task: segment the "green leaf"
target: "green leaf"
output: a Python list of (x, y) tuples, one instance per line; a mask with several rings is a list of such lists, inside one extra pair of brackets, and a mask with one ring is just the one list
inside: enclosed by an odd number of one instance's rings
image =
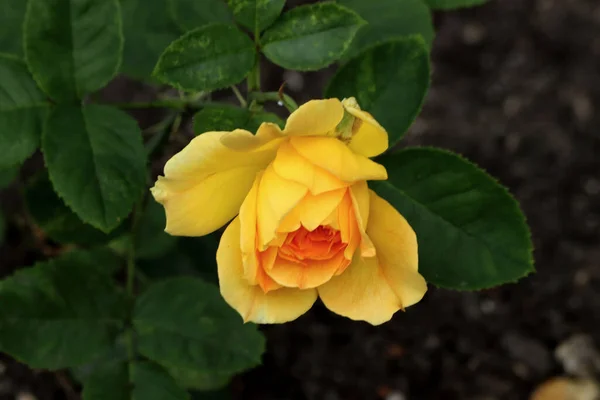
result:
[(112, 363), (96, 371), (84, 381), (82, 395), (82, 400), (131, 400), (133, 389), (130, 385), (129, 366), (125, 361), (120, 363)]
[(150, 259), (159, 257), (167, 253), (176, 246), (177, 238), (168, 234), (164, 231), (166, 224), (166, 218), (163, 206), (151, 199), (148, 203), (137, 228), (136, 237), (136, 257), (142, 259)]
[(99, 89), (109, 82), (119, 69), (123, 46), (120, 6), (117, 0), (29, 0), (24, 25), (25, 54), (29, 68), (42, 89), (51, 97), (59, 101), (72, 100)]
[(375, 45), (405, 36), (419, 34), (424, 37), (426, 44), (430, 47), (434, 36), (434, 31), (431, 14), (429, 9), (422, 0), (338, 0), (339, 3), (353, 10), (369, 23), (358, 32), (344, 58), (353, 57)]
[(154, 76), (164, 82), (180, 89), (189, 91), (214, 90), (235, 84), (244, 79), (253, 67), (256, 59), (254, 44), (245, 34), (232, 25), (222, 24), (212, 24), (189, 32), (171, 44), (161, 56), (154, 71)]
[(235, 19), (239, 24), (245, 27), (255, 34), (261, 32), (272, 24), (281, 13), (285, 4), (285, 0), (228, 0), (229, 7), (232, 9)]
[(177, 384), (173, 378), (161, 367), (151, 362), (135, 362), (130, 365), (126, 363), (114, 363), (97, 372), (85, 381), (82, 396), (83, 400), (190, 400), (189, 394)]
[(225, 374), (234, 374), (258, 364), (265, 347), (264, 339), (255, 326), (243, 323), (238, 314), (225, 303), (216, 287), (199, 279), (182, 277), (163, 281), (154, 284), (138, 298), (135, 306), (133, 324), (138, 334), (138, 349), (141, 354), (171, 370), (180, 371), (189, 371), (184, 375), (201, 374), (220, 381)]
[(20, 167), (19, 165), (15, 165), (15, 166), (3, 169), (0, 169), (0, 190), (9, 186), (17, 177), (19, 173)]
[(178, 237), (176, 246), (167, 253), (153, 259), (144, 259), (138, 260), (138, 268), (142, 271), (144, 275), (152, 280), (158, 280), (176, 276), (192, 276), (201, 278), (205, 281), (218, 285), (217, 267), (215, 255), (219, 244), (219, 236), (214, 233), (201, 237)]
[(0, 52), (4, 52), (21, 56), (23, 52), (22, 40), (23, 22), (27, 4), (27, 0), (2, 0), (2, 11), (0, 14)]
[(126, 311), (125, 298), (114, 284), (109, 274), (118, 266), (118, 259), (105, 252), (72, 252), (53, 260), (18, 271), (12, 276), (0, 282), (0, 349), (33, 368), (56, 369), (83, 364), (112, 346), (117, 331), (122, 328)]
[(251, 132), (256, 132), (262, 122), (270, 122), (275, 123), (281, 127), (284, 123), (279, 117), (274, 114), (266, 112), (254, 112), (244, 108), (224, 104), (219, 106), (213, 105), (207, 106), (194, 115), (194, 131), (197, 135), (211, 131), (232, 131), (236, 129), (245, 129)]
[(71, 377), (80, 384), (87, 382), (91, 377), (104, 371), (113, 369), (115, 364), (127, 362), (129, 358), (128, 351), (129, 331), (123, 331), (116, 339), (112, 347), (97, 356), (92, 360), (84, 364), (73, 367), (69, 369)]
[(38, 147), (40, 135), (42, 130), (42, 123), (47, 107), (43, 93), (38, 89), (36, 84), (30, 75), (25, 64), (15, 57), (7, 55), (0, 55), (0, 149), (2, 149), (2, 157), (0, 157), (0, 170), (21, 163), (30, 156)]
[(329, 2), (324, 2), (297, 7), (283, 14), (264, 34), (261, 39), (262, 49), (267, 58), (276, 64), (288, 69), (305, 71), (316, 70), (326, 67), (342, 57), (343, 53), (347, 50), (355, 35), (364, 22), (355, 12), (345, 7)]
[(129, 76), (141, 79), (148, 79), (151, 75), (154, 67), (165, 48), (184, 33), (175, 23), (169, 10), (167, 0), (154, 1), (136, 0), (122, 0), (123, 28), (125, 39), (121, 71)]
[(446, 10), (461, 8), (471, 7), (481, 5), (487, 2), (489, 0), (425, 0), (429, 7), (433, 9)]
[(107, 106), (91, 105), (82, 108), (68, 105), (59, 105), (53, 110), (48, 119), (43, 132), (42, 147), (49, 174), (55, 190), (68, 206), (84, 221), (105, 232), (112, 230), (125, 218), (141, 194), (145, 184), (145, 152), (142, 142), (140, 130), (135, 120), (119, 110)]
[(228, 372), (206, 371), (199, 371), (191, 369), (172, 367), (167, 367), (168, 372), (173, 376), (180, 386), (190, 389), (206, 391), (220, 389), (228, 385), (232, 374)]
[(57, 242), (65, 244), (70, 243), (85, 245), (104, 243), (115, 237), (123, 229), (118, 229), (109, 235), (81, 221), (64, 203), (53, 190), (52, 185), (46, 173), (44, 173), (35, 177), (28, 182), (25, 191), (25, 202), (30, 215), (38, 226), (48, 237)]
[(342, 98), (354, 96), (362, 108), (370, 112), (381, 125), (387, 130), (391, 147), (401, 139), (418, 114), (424, 101), (429, 86), (430, 78), (428, 47), (420, 36), (414, 36), (388, 42), (368, 50), (341, 67), (332, 79), (326, 91), (326, 97), (333, 97)]
[(197, 135), (207, 132), (214, 131), (232, 131), (236, 129), (243, 129), (249, 121), (250, 115), (249, 110), (225, 104), (217, 106), (208, 106), (197, 112), (193, 118), (193, 123), (194, 133)]
[(183, 32), (188, 31), (214, 23), (232, 23), (232, 15), (226, 4), (223, 0), (168, 0), (170, 4), (170, 9), (175, 21)]
[(419, 245), (419, 271), (427, 281), (441, 287), (456, 289), (478, 289), (487, 288), (514, 281), (534, 271), (530, 235), (527, 225), (517, 203), (505, 188), (475, 165), (453, 153), (431, 148), (413, 148), (377, 159), (388, 169), (389, 180), (371, 184), (375, 190), (388, 201), (405, 217), (416, 233)]

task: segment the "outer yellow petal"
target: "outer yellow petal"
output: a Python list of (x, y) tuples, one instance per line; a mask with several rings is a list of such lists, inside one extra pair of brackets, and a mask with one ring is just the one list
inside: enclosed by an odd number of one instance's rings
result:
[[(265, 167), (275, 156), (277, 148), (285, 138), (278, 138), (277, 134), (265, 126), (264, 132), (260, 137), (256, 137), (249, 132), (242, 130), (231, 132), (207, 132), (195, 138), (180, 152), (171, 158), (164, 167), (165, 177), (160, 177), (151, 191), (155, 199), (165, 207), (167, 220), (166, 231), (173, 235), (192, 236), (201, 236), (212, 232), (225, 224), (236, 215), (242, 202), (251, 186), (257, 171)], [(222, 142), (228, 142), (232, 145), (237, 143), (241, 144), (237, 150), (230, 147)]]
[(278, 150), (276, 158), (273, 162), (273, 166), (278, 175), (289, 180), (305, 185), (311, 193), (317, 195), (321, 193), (340, 188), (347, 187), (348, 183), (342, 181), (329, 172), (313, 164), (299, 154), (289, 142), (281, 145)]
[(151, 191), (157, 201), (163, 204), (167, 218), (165, 231), (172, 235), (185, 236), (200, 236), (208, 234), (220, 228), (236, 215), (251, 186), (256, 173), (255, 168), (237, 168), (210, 176), (198, 182), (190, 180), (178, 181), (160, 177)]
[(244, 278), (240, 248), (240, 227), (239, 218), (236, 218), (226, 229), (221, 239), (217, 253), (218, 272), (221, 294), (229, 305), (238, 311), (244, 320), (262, 324), (287, 322), (297, 318), (310, 309), (317, 297), (316, 289), (298, 290), (300, 289), (282, 288), (271, 291), (265, 294), (259, 286), (251, 286)]
[(357, 251), (351, 264), (341, 275), (335, 276), (328, 282), (318, 288), (319, 295), (327, 308), (340, 315), (356, 320), (363, 320), (375, 325), (389, 321), (395, 312), (402, 308), (400, 300), (391, 289), (375, 257), (363, 259)]
[(278, 125), (266, 122), (261, 124), (257, 131), (256, 136), (247, 131), (239, 129), (231, 132), (228, 132), (221, 137), (221, 143), (225, 146), (232, 150), (241, 151), (254, 151), (263, 149), (269, 145), (272, 140), (280, 140), (270, 145), (279, 143), (285, 140), (282, 132)]
[(342, 119), (344, 113), (344, 109), (340, 101), (335, 99), (316, 100), (312, 100), (302, 105), (288, 117), (286, 125), (284, 130), (284, 134), (290, 136), (318, 136), (333, 135), (336, 127)]
[(257, 176), (251, 189), (241, 207), (239, 215), (241, 235), (240, 236), (240, 247), (242, 255), (242, 259), (244, 276), (250, 285), (260, 285), (264, 293), (282, 287), (272, 280), (263, 270), (265, 261), (276, 257), (277, 252), (271, 252), (272, 248), (268, 248), (266, 252), (260, 255), (256, 247), (257, 227), (257, 203), (258, 189), (263, 173), (261, 172)]
[[(347, 260), (352, 260), (358, 247), (361, 243), (361, 235), (355, 214), (352, 198), (350, 192), (348, 191), (340, 203), (340, 205), (337, 210), (337, 226), (340, 232), (342, 242), (347, 243), (347, 247), (344, 251), (344, 255)], [(337, 271), (337, 274), (342, 273), (345, 267)]]
[(387, 171), (383, 166), (372, 161), (366, 157), (355, 153), (346, 146), (343, 142), (338, 139), (329, 137), (291, 137), (290, 142), (299, 154), (313, 164), (324, 169), (343, 181), (352, 183), (357, 181), (372, 180), (383, 180), (387, 179)]
[(354, 184), (350, 189), (350, 193), (353, 205), (354, 212), (361, 238), (360, 246), (362, 257), (371, 257), (375, 256), (376, 252), (375, 248), (370, 238), (366, 233), (367, 223), (369, 218), (370, 204), (370, 196), (368, 186), (366, 182), (362, 181)]
[(258, 283), (258, 272), (259, 264), (256, 246), (256, 233), (257, 215), (257, 197), (260, 180), (263, 174), (258, 173), (250, 191), (246, 197), (239, 211), (239, 216), (241, 233), (240, 242), (244, 271), (244, 275), (250, 284), (255, 285)]
[[(244, 130), (236, 130), (232, 132), (206, 132), (193, 139), (187, 146), (174, 156), (165, 164), (164, 171), (165, 178), (180, 181), (186, 179), (199, 181), (213, 174), (240, 167), (253, 167), (261, 169), (274, 159), (280, 140), (265, 141)], [(240, 142), (240, 149), (234, 149), (236, 142)], [(249, 144), (253, 140), (255, 145)]]
[(418, 272), (418, 252), (416, 235), (404, 218), (388, 203), (371, 191), (371, 204), (367, 231), (377, 249), (377, 257), (365, 258), (356, 253), (351, 265), (340, 275), (335, 277), (319, 288), (319, 293), (325, 305), (332, 311), (355, 320), (364, 320), (374, 325), (388, 321), (396, 311), (420, 301), (427, 289), (425, 280)]
[(370, 191), (371, 198), (369, 222), (367, 228), (367, 233), (376, 247), (380, 266), (392, 286), (393, 290), (400, 299), (404, 308), (410, 306), (420, 301), (428, 289), (425, 280), (418, 272), (418, 247), (416, 234), (403, 216), (385, 200), (372, 191)]
[(258, 190), (257, 205), (257, 214), (258, 250), (263, 251), (271, 240), (275, 238), (278, 227), (283, 219), (301, 200), (307, 194), (307, 188), (304, 186), (295, 182), (287, 180), (281, 177), (276, 173), (271, 165), (269, 165), (261, 178)]
[(353, 98), (349, 99), (344, 99), (342, 103), (347, 111), (360, 121), (354, 124), (358, 128), (354, 133), (348, 147), (356, 153), (368, 157), (374, 157), (386, 151), (388, 147), (388, 135), (385, 129), (367, 112), (361, 110), (358, 106)]

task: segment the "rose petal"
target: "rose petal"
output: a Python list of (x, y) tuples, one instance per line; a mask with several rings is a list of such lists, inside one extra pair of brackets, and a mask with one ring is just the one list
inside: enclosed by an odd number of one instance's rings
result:
[(281, 288), (265, 294), (259, 286), (249, 285), (244, 276), (240, 246), (240, 225), (239, 218), (235, 218), (229, 225), (222, 236), (217, 253), (218, 273), (221, 293), (227, 303), (241, 315), (245, 322), (266, 323), (282, 323), (296, 319), (311, 308), (317, 297), (316, 289), (299, 290), (301, 289)]
[(308, 260), (307, 265), (303, 265), (278, 257), (273, 266), (267, 273), (274, 281), (283, 286), (302, 289), (315, 288), (329, 281), (339, 269), (343, 269), (348, 265), (348, 261), (344, 256), (343, 252), (340, 252), (327, 260)]
[(373, 257), (376, 253), (375, 247), (366, 232), (367, 224), (369, 218), (370, 200), (370, 196), (367, 183), (363, 181), (364, 182), (358, 182), (350, 188), (350, 194), (352, 201), (354, 213), (360, 233), (361, 239), (360, 243), (361, 253), (363, 257)]
[(348, 146), (338, 139), (329, 137), (293, 137), (289, 139), (292, 145), (300, 155), (316, 166), (324, 169), (343, 181), (353, 183), (357, 181), (372, 180), (383, 180), (387, 179), (387, 172), (384, 167), (359, 154), (355, 154)]
[[(151, 191), (155, 199), (165, 207), (167, 220), (166, 231), (173, 235), (188, 236), (201, 236), (212, 232), (224, 225), (236, 215), (242, 202), (251, 186), (257, 171), (265, 167), (275, 156), (277, 148), (283, 139), (274, 139), (267, 131), (259, 138), (246, 131), (238, 130), (232, 132), (207, 132), (195, 138), (180, 152), (171, 158), (164, 167), (165, 176), (159, 178)], [(241, 142), (245, 140), (244, 151), (233, 150), (222, 143), (222, 138), (230, 136), (230, 143), (236, 142), (235, 137)], [(254, 146), (249, 146), (249, 141), (255, 141)]]
[(281, 145), (273, 162), (273, 166), (278, 175), (284, 178), (301, 184), (307, 187), (310, 192), (315, 195), (332, 190), (346, 187), (350, 184), (342, 181), (329, 172), (315, 165), (300, 155), (290, 143), (286, 142)]
[(307, 188), (304, 186), (295, 182), (287, 180), (279, 176), (270, 165), (265, 171), (260, 181), (257, 198), (257, 216), (258, 250), (263, 251), (271, 240), (275, 238), (278, 227), (283, 219), (301, 200), (307, 194)]
[(152, 193), (155, 199), (164, 206), (167, 219), (165, 231), (172, 235), (185, 236), (200, 236), (208, 234), (218, 229), (234, 217), (237, 213), (250, 188), (257, 171), (253, 168), (238, 168), (215, 174), (198, 182), (190, 180), (178, 181), (160, 177), (152, 189)]
[(342, 119), (344, 113), (344, 109), (341, 103), (338, 99), (334, 99), (316, 100), (312, 100), (302, 105), (288, 117), (284, 131), (284, 134), (290, 136), (316, 136), (333, 135), (336, 127)]
[(355, 320), (363, 320), (375, 325), (388, 321), (396, 311), (409, 306), (421, 300), (427, 289), (426, 282), (418, 272), (418, 251), (415, 233), (407, 222), (391, 205), (371, 191), (370, 214), (367, 231), (377, 250), (377, 257), (365, 258), (356, 253), (350, 266), (340, 275), (332, 278), (329, 282), (318, 288), (320, 296), (324, 303), (331, 311)]
[(338, 189), (316, 195), (307, 193), (297, 206), (284, 218), (278, 228), (278, 232), (291, 232), (296, 231), (301, 225), (311, 232), (319, 226), (324, 224), (325, 219), (338, 207), (347, 190), (345, 189)]
[(386, 151), (388, 147), (388, 135), (385, 129), (367, 112), (363, 111), (358, 107), (353, 105), (353, 102), (346, 99), (342, 102), (346, 111), (351, 114), (360, 121), (358, 124), (358, 130), (353, 135), (348, 147), (356, 153), (368, 157), (374, 157)]

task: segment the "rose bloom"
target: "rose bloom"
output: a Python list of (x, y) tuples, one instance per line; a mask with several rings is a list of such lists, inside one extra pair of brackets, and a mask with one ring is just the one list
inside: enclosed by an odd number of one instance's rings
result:
[(388, 134), (370, 115), (360, 109), (354, 98), (342, 100), (332, 99), (310, 101), (291, 114), (283, 130), (273, 123), (263, 123), (255, 134), (240, 129), (229, 132), (207, 132), (198, 136), (165, 164), (164, 174), (151, 190), (154, 197), (166, 210), (167, 223), (165, 231), (172, 235), (201, 236), (217, 230), (232, 219), (222, 236), (217, 253), (218, 273), (221, 293), (228, 304), (239, 312), (245, 321), (260, 323), (281, 323), (295, 319), (309, 310), (318, 297), (331, 311), (355, 320), (363, 320), (375, 325), (388, 321), (395, 312), (420, 301), (427, 289), (425, 280), (418, 272), (418, 252), (416, 235), (405, 219), (390, 204), (368, 188), (367, 180), (387, 180), (386, 168), (369, 159), (388, 149)]

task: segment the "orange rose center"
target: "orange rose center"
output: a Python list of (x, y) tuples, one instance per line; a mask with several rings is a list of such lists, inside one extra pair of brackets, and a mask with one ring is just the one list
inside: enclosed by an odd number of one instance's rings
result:
[(346, 248), (347, 243), (342, 242), (340, 232), (328, 226), (318, 226), (314, 231), (309, 231), (303, 225), (297, 230), (288, 234), (282, 246), (277, 250), (280, 257), (292, 262), (308, 266), (308, 260), (326, 260), (330, 259)]

